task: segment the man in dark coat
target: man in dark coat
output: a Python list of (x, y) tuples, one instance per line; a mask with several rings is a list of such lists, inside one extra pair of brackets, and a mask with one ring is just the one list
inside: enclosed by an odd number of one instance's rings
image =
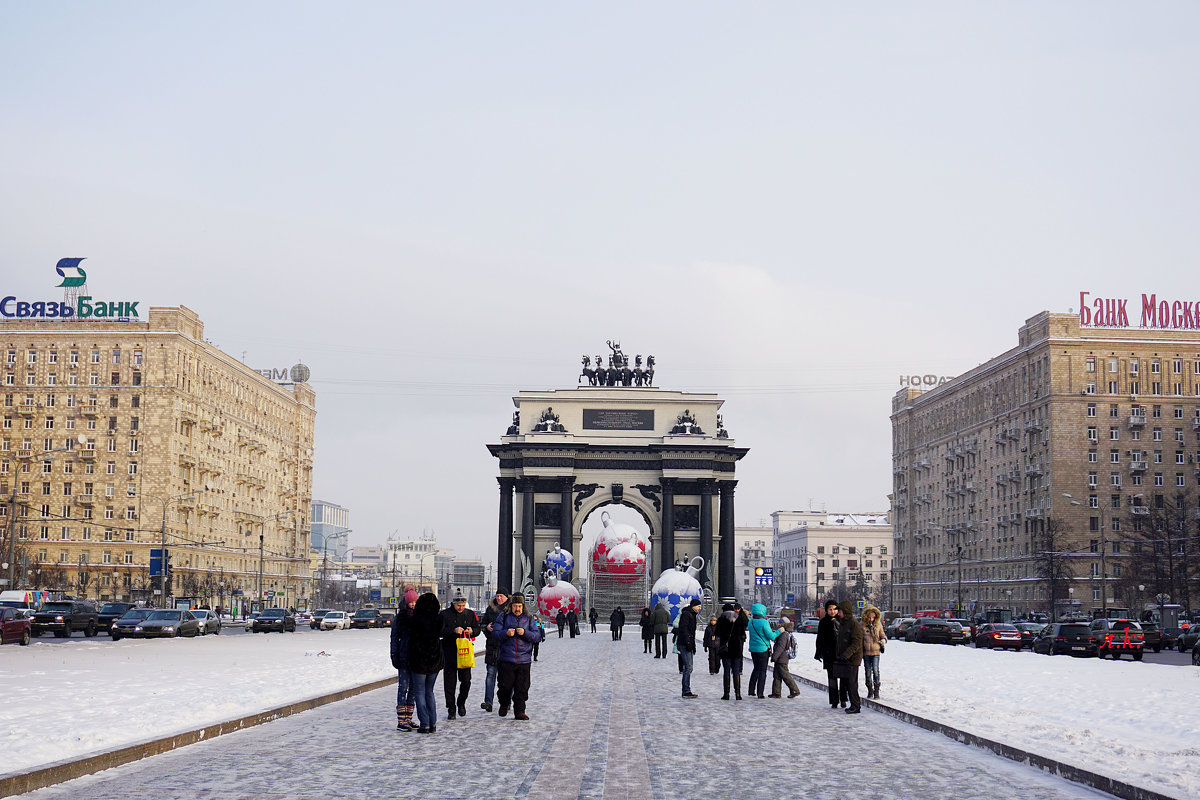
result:
[(566, 613), (560, 609), (555, 617), (555, 621), (558, 633), (558, 638), (562, 638), (567, 627), (568, 621)]
[(588, 616), (591, 633), (596, 633), (597, 631), (598, 613), (594, 607), (590, 609)]
[(668, 650), (667, 645), (667, 637), (671, 627), (671, 617), (664, 601), (659, 601), (652, 613), (652, 621), (654, 641), (655, 658), (666, 658)]
[(693, 699), (698, 696), (691, 691), (690, 680), (696, 648), (697, 615), (702, 605), (700, 598), (693, 598), (688, 607), (684, 608), (680, 613), (678, 624), (676, 641), (683, 664), (682, 679), (682, 697), (686, 699)]
[(827, 673), (828, 697), (831, 707), (835, 709), (839, 706), (839, 699), (845, 704), (846, 698), (839, 698), (838, 683), (834, 673), (834, 667), (837, 655), (836, 644), (838, 629), (838, 603), (831, 599), (826, 601), (824, 608), (824, 614), (819, 621), (816, 639), (815, 659), (823, 662), (823, 666)]
[[(470, 690), (472, 669), (468, 668), (457, 669), (457, 641), (461, 638), (475, 639), (481, 631), (481, 624), (474, 611), (466, 607), (466, 597), (457, 593), (449, 607), (441, 612), (442, 624), (442, 643), (445, 666), (443, 674), (444, 690), (448, 719), (453, 720), (458, 716), (465, 716), (466, 710), (465, 704)], [(460, 684), (456, 700), (456, 683)]]
[(858, 688), (858, 675), (863, 657), (863, 629), (861, 623), (856, 619), (851, 601), (844, 601), (838, 605), (838, 629), (836, 639), (836, 658), (834, 670), (838, 677), (839, 691), (848, 697), (850, 705), (846, 710), (847, 714), (860, 714), (861, 704)]
[(567, 622), (571, 639), (579, 635), (578, 615), (574, 609), (572, 609), (567, 612)]
[(494, 622), (507, 607), (509, 595), (508, 589), (498, 588), (483, 615), (481, 621), (481, 627), (485, 637), (485, 661), (486, 671), (484, 700), (481, 704), (481, 709), (491, 713), (498, 673), (497, 651), (498, 647), (496, 640), (491, 637)]

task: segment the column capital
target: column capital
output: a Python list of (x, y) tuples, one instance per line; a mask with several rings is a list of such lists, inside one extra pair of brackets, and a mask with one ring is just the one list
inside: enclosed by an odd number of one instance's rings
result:
[(660, 483), (665, 491), (669, 489), (673, 491), (679, 479), (675, 477), (668, 477), (664, 476), (660, 478)]
[(717, 492), (717, 487), (715, 479), (701, 479), (699, 482), (702, 495), (711, 496), (715, 495)]
[(738, 482), (737, 480), (723, 480), (718, 481), (719, 489), (721, 495), (732, 495)]
[(517, 481), (517, 479), (513, 477), (499, 476), (497, 479), (499, 486), (503, 489), (512, 490)]

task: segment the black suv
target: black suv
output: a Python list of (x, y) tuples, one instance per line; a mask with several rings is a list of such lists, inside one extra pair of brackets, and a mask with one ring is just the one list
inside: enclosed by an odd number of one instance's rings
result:
[(134, 603), (114, 602), (108, 602), (100, 610), (98, 614), (98, 627), (100, 631), (110, 634), (113, 624), (125, 614), (129, 610), (136, 607)]
[(289, 631), (294, 632), (296, 628), (296, 619), (287, 609), (279, 608), (270, 608), (263, 611), (252, 623), (252, 632)]
[(368, 609), (364, 608), (356, 611), (351, 619), (350, 624), (350, 628), (374, 628), (380, 626), (380, 613), (378, 609)]
[(76, 630), (84, 631), (85, 636), (92, 637), (98, 633), (98, 612), (93, 604), (83, 601), (54, 601), (44, 604), (33, 616), (31, 622), (31, 635), (36, 637), (45, 632), (53, 632), (56, 637), (63, 638), (68, 637)]

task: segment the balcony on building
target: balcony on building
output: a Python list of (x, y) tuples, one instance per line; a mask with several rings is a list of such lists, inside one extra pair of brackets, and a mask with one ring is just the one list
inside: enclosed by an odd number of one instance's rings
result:
[(1143, 427), (1146, 423), (1146, 414), (1131, 414), (1127, 423), (1132, 427)]
[(1140, 460), (1136, 460), (1131, 462), (1130, 467), (1131, 471), (1138, 472), (1142, 472), (1146, 471), (1148, 467), (1148, 462)]

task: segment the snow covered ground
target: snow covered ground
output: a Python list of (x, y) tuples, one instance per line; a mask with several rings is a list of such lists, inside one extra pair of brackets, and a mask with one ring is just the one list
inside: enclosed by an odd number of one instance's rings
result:
[[(199, 727), (391, 676), (386, 630), (359, 630), (310, 635), (223, 635), (185, 640), (111, 641), (101, 638), (0, 647), (0, 677), (6, 690), (0, 708), (0, 753), (4, 753), (2, 772), (12, 772)], [(1122, 661), (1118, 662), (890, 642), (881, 665), (884, 701), (919, 715), (1173, 796), (1194, 797), (1200, 790), (1200, 668)], [(792, 672), (823, 682), (825, 674), (811, 656), (814, 637), (801, 635)]]

